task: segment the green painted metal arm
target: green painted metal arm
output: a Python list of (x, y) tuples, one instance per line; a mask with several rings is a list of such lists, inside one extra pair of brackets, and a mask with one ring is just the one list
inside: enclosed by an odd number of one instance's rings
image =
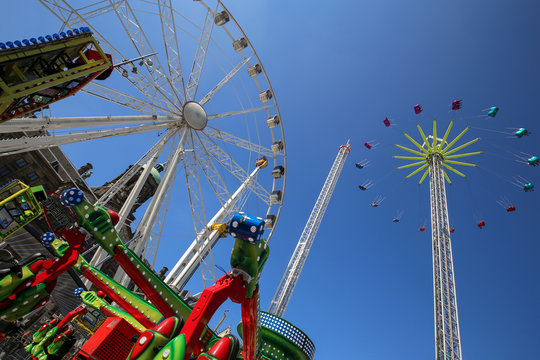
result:
[(428, 141), (422, 129), (418, 123), (417, 126), (417, 127), (422, 138), (424, 142), (428, 148), (428, 151), (430, 151), (432, 150), (431, 146)]
[(424, 160), (427, 158), (423, 157), (419, 157), (405, 156), (393, 156), (393, 158), (401, 159), (414, 160)]
[[(419, 150), (426, 154), (427, 154), (426, 148), (425, 150), (418, 142), (417, 142), (411, 137), (407, 134), (407, 133), (403, 132), (404, 136), (406, 136), (413, 144), (419, 148)], [(429, 144), (428, 147), (429, 149)]]
[(465, 157), (481, 154), (484, 153), (480, 151), (478, 152), (466, 153), (462, 154), (458, 154), (447, 156), (445, 154), (444, 158), (447, 159), (451, 159)]
[(408, 178), (409, 178), (419, 172), (423, 169), (427, 167), (430, 164), (426, 163), (425, 164), (414, 171), (405, 177)]
[[(81, 255), (79, 262), (82, 264), (77, 270), (87, 278), (94, 276), (100, 284), (94, 284), (100, 289), (105, 286), (107, 287), (117, 295), (128, 303), (132, 308), (136, 309), (140, 314), (148, 319), (156, 325), (164, 318), (154, 306), (136, 294), (126, 288), (104, 273), (88, 264)], [(118, 306), (122, 307), (127, 311), (122, 303), (117, 302)], [(91, 275), (87, 275), (89, 271)], [(94, 283), (93, 279), (89, 279)]]
[(470, 163), (455, 161), (451, 160), (447, 160), (444, 162), (457, 165), (469, 166), (472, 167), (477, 167), (478, 165)]
[(458, 151), (480, 140), (480, 138), (476, 138), (462, 145), (451, 150), (447, 152), (445, 150), (444, 154), (446, 155), (449, 155)]
[(425, 155), (419, 152), (408, 148), (400, 145), (399, 144), (395, 144), (395, 146), (402, 149), (417, 155), (420, 155), (422, 156)]
[(439, 149), (442, 149), (444, 145), (444, 144), (447, 140), (448, 136), (453, 125), (454, 120), (451, 120), (451, 121), (447, 129), (439, 146)]
[(419, 185), (422, 184), (422, 183), (428, 174), (429, 173), (429, 169), (430, 168), (426, 169), (421, 178), (419, 182)]
[(446, 170), (445, 172), (443, 168), (443, 174), (446, 180), (447, 180), (449, 184), (453, 184), (452, 183), (449, 178), (446, 172)]
[(443, 153), (444, 153), (449, 149), (471, 128), (469, 127), (467, 127), (450, 143), (443, 149)]
[(457, 170), (450, 166), (445, 163), (442, 163), (443, 166), (457, 174), (463, 177), (463, 178), (467, 178), (465, 177), (467, 176)]
[(433, 143), (432, 148), (437, 149), (439, 148), (437, 144), (437, 134), (436, 119), (434, 119), (433, 122)]
[(80, 295), (82, 300), (84, 304), (101, 312), (105, 311), (109, 312), (115, 316), (122, 318), (135, 328), (141, 332), (148, 330), (134, 318), (126, 312), (115, 307), (111, 305), (103, 299), (97, 296), (96, 292), (92, 291), (83, 291)]
[(405, 165), (398, 167), (396, 168), (398, 169), (402, 169), (411, 167), (421, 165), (426, 163), (425, 159), (424, 161), (421, 161)]
[[(103, 248), (117, 260), (117, 252), (121, 252), (138, 271), (144, 278), (146, 283), (165, 301), (172, 312), (177, 316), (187, 319), (191, 313), (191, 307), (186, 303), (170, 288), (134, 253), (123, 244), (114, 227), (107, 211), (103, 208), (99, 206), (94, 206), (84, 199), (83, 201), (76, 205), (72, 206), (72, 210), (76, 213), (79, 225), (83, 226), (86, 230), (92, 234), (96, 243)], [(205, 327), (200, 337), (210, 340), (217, 338), (209, 327)], [(137, 284), (140, 288), (142, 284)]]

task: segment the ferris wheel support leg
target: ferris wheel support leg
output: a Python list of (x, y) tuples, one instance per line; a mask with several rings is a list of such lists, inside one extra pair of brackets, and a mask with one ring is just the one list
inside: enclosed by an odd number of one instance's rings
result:
[(207, 224), (205, 228), (201, 231), (167, 276), (164, 282), (179, 290), (184, 287), (195, 272), (199, 264), (198, 260), (205, 258), (216, 243), (220, 236), (219, 230), (211, 230), (212, 225), (221, 222), (233, 209), (237, 201), (258, 173), (261, 167), (256, 167), (235, 192), (231, 197)]
[[(139, 256), (145, 248), (148, 242), (153, 226), (155, 222), (161, 206), (165, 199), (170, 187), (173, 183), (180, 158), (185, 149), (185, 141), (188, 130), (187, 125), (178, 130), (180, 134), (180, 139), (173, 156), (171, 160), (169, 161), (163, 177), (155, 193), (152, 198), (152, 200), (140, 223), (134, 236), (137, 239), (133, 248), (133, 252)], [(125, 274), (120, 282), (124, 287), (129, 283), (129, 277)]]
[(163, 141), (159, 148), (143, 167), (144, 169), (131, 192), (119, 212), (119, 221), (115, 227), (118, 232), (122, 228), (136, 201), (136, 200), (145, 184), (154, 166), (162, 152), (166, 144), (170, 138), (174, 134), (170, 132), (162, 139)]
[[(173, 132), (168, 132), (161, 140), (161, 144), (152, 157), (148, 161), (144, 169), (132, 191), (118, 214), (120, 219), (115, 227), (117, 231), (120, 231), (124, 224), (131, 210), (151, 171), (154, 165), (169, 139), (173, 134)], [(99, 247), (90, 262), (91, 267), (99, 268), (99, 265), (107, 255), (106, 251)], [(87, 288), (92, 284), (87, 278), (84, 283)]]

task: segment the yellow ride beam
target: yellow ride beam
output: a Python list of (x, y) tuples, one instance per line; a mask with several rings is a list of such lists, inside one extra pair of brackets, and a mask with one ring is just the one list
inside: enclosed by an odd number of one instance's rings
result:
[(439, 149), (442, 149), (447, 139), (451, 129), (453, 125), (454, 120), (451, 120), (451, 121), (444, 135), (440, 145), (439, 144)]
[(451, 150), (452, 151), (444, 152), (444, 155), (449, 155), (462, 149), (480, 140), (480, 138), (476, 138), (458, 147)]
[(408, 178), (409, 178), (417, 173), (428, 166), (430, 164), (426, 163), (425, 164), (414, 171), (405, 177)]
[(453, 184), (452, 183), (449, 178), (446, 172), (446, 170), (445, 172), (443, 168), (443, 174), (446, 180), (447, 180), (449, 184)]
[(393, 156), (393, 158), (403, 159), (412, 160), (424, 160), (427, 158), (423, 157), (419, 157), (405, 156)]
[(423, 152), (427, 154), (427, 153), (426, 149), (425, 149), (411, 137), (406, 133), (404, 132), (402, 133), (415, 145)]
[(474, 167), (477, 167), (478, 165), (470, 163), (463, 162), (450, 160), (445, 160), (446, 163), (454, 164), (459, 165)]
[(444, 152), (445, 152), (461, 138), (470, 128), (471, 127), (467, 127), (450, 143), (442, 150), (444, 154)]
[(445, 154), (444, 158), (447, 159), (451, 159), (464, 157), (476, 155), (484, 153), (480, 151), (479, 152), (475, 152), (469, 153), (459, 154), (447, 156)]
[(437, 134), (436, 119), (434, 119), (433, 122), (433, 146), (432, 146), (434, 149), (438, 149), (437, 140)]
[(402, 169), (411, 167), (420, 165), (426, 163), (425, 159), (424, 161), (421, 161), (405, 165), (399, 167), (396, 169)]
[(428, 149), (428, 151), (430, 151), (432, 150), (431, 146), (427, 140), (427, 139), (422, 129), (418, 123), (417, 126), (417, 127), (422, 138)]
[(400, 145), (398, 144), (396, 144), (394, 145), (402, 149), (412, 153), (415, 154), (423, 156), (424, 154), (414, 150), (408, 148)]
[(423, 182), (429, 172), (429, 168), (427, 169), (426, 169), (419, 182), (419, 185)]
[(443, 162), (442, 165), (455, 173), (463, 177), (464, 178), (466, 178), (466, 175), (465, 175), (452, 167)]

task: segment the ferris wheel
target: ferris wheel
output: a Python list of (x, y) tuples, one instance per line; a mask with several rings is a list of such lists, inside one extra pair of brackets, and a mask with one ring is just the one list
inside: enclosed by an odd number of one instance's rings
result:
[[(144, 154), (129, 161), (131, 166), (98, 200), (97, 205), (105, 206), (142, 168), (144, 169), (119, 212), (118, 229), (128, 222), (128, 217), (153, 167), (160, 163), (163, 171), (156, 191), (142, 216), (137, 213), (138, 223), (131, 223), (134, 234), (131, 247), (154, 265), (160, 244), (167, 241), (163, 229), (170, 223), (181, 223), (178, 219), (167, 218), (167, 212), (182, 212), (184, 223), (189, 213), (192, 238), (177, 247), (179, 261), (166, 278), (168, 284), (182, 288), (200, 265), (203, 280), (215, 280), (212, 249), (222, 233), (219, 227), (236, 211), (246, 211), (265, 218), (267, 229), (266, 237), (270, 240), (280, 214), (285, 187), (286, 152), (283, 128), (278, 106), (270, 82), (257, 54), (240, 26), (220, 1), (124, 0), (84, 1), (38, 0), (60, 23), (59, 32), (88, 27), (105, 53), (112, 55), (114, 71), (106, 81), (91, 83), (83, 89), (84, 93), (66, 101), (77, 103), (100, 101), (92, 113), (73, 113), (63, 117), (17, 118), (0, 125), (0, 132), (49, 131), (47, 136), (28, 136), (16, 139), (0, 140), (0, 156), (76, 143), (92, 144), (92, 140), (112, 138), (99, 144), (113, 152), (119, 139), (128, 139), (129, 148)], [(101, 262), (106, 254), (97, 251), (92, 264)], [(176, 193), (182, 193), (181, 201), (172, 200)], [(92, 145), (86, 150), (92, 161)]]

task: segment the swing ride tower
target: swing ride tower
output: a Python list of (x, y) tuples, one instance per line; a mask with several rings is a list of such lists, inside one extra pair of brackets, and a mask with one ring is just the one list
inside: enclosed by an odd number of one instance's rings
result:
[(445, 170), (449, 170), (462, 177), (466, 176), (450, 165), (475, 166), (478, 165), (457, 161), (453, 159), (476, 155), (482, 152), (455, 154), (457, 152), (476, 142), (479, 138), (470, 141), (462, 145), (452, 148), (455, 143), (470, 129), (464, 129), (455, 139), (447, 144), (447, 139), (453, 124), (453, 120), (449, 125), (442, 139), (437, 138), (436, 119), (433, 123), (433, 134), (426, 137), (421, 127), (417, 125), (420, 134), (424, 142), (422, 146), (406, 133), (403, 134), (417, 147), (418, 151), (396, 144), (400, 148), (418, 156), (394, 156), (394, 158), (418, 161), (397, 168), (418, 167), (405, 178), (408, 178), (420, 172), (424, 171), (419, 183), (420, 185), (429, 173), (430, 183), (430, 194), (432, 242), (434, 304), (436, 360), (461, 360), (462, 356), (453, 261), (445, 186), (445, 180), (452, 184)]
[(350, 152), (350, 146), (347, 141), (347, 145), (341, 145), (338, 153), (308, 220), (278, 288), (270, 306), (269, 313), (282, 318), (308, 255), (329, 202), (347, 157)]

